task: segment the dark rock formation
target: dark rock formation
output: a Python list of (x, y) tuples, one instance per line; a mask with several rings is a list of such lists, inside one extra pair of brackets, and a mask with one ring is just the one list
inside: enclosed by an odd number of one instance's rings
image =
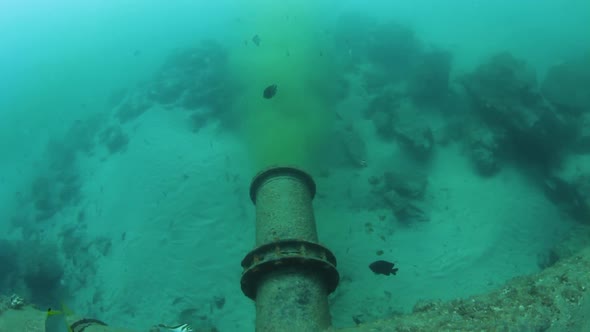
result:
[(448, 52), (442, 51), (432, 51), (422, 55), (418, 60), (418, 62), (411, 75), (408, 82), (408, 93), (415, 104), (420, 105), (437, 105), (443, 103), (449, 93), (449, 79), (451, 68), (452, 55)]
[(575, 126), (565, 117), (546, 104), (538, 90), (535, 72), (523, 61), (515, 58), (511, 54), (503, 53), (490, 58), (490, 61), (480, 66), (472, 73), (466, 76), (462, 81), (475, 109), (485, 125), (494, 131), (502, 134), (506, 140), (501, 142), (501, 149), (510, 150), (515, 158), (546, 166), (551, 166), (559, 162), (564, 146), (569, 146), (575, 137)]
[(411, 224), (415, 222), (424, 222), (429, 220), (429, 218), (421, 205), (422, 205), (422, 202), (412, 200), (402, 196), (397, 192), (394, 189), (383, 194), (383, 198), (387, 205), (391, 208), (393, 213), (399, 221), (405, 224)]
[(333, 141), (325, 148), (328, 150), (326, 154), (324, 154), (323, 158), (327, 158), (330, 163), (342, 167), (363, 168), (367, 166), (366, 162), (367, 158), (367, 149), (366, 144), (359, 132), (350, 124), (343, 125), (335, 129)]
[(120, 126), (111, 126), (102, 131), (99, 137), (99, 139), (106, 147), (111, 154), (121, 151), (125, 149), (129, 141), (128, 137), (123, 131)]
[(227, 65), (227, 51), (217, 42), (206, 40), (196, 47), (180, 50), (172, 54), (160, 69), (147, 89), (147, 96), (154, 102), (165, 105), (175, 104), (186, 109), (197, 109), (203, 107), (210, 107), (216, 112), (222, 112), (233, 94), (231, 85), (228, 80)]
[(45, 244), (47, 243), (23, 248), (20, 261), (20, 271), (22, 271), (22, 278), (27, 289), (29, 297), (35, 304), (47, 306), (57, 302), (59, 295), (64, 289), (61, 284), (61, 280), (64, 275), (64, 264), (58, 253), (57, 246), (53, 244)]
[(590, 111), (590, 53), (578, 58), (570, 60), (550, 68), (541, 86), (541, 90), (546, 99), (554, 105), (562, 110), (577, 113)]
[(401, 93), (392, 89), (385, 89), (379, 94), (373, 97), (364, 111), (364, 115), (367, 119), (371, 119), (379, 136), (385, 139), (392, 139), (395, 133), (394, 128), (394, 123), (396, 110), (399, 108), (403, 98)]
[(365, 143), (360, 134), (356, 131), (351, 129), (345, 133), (341, 136), (343, 148), (350, 164), (357, 168), (362, 168), (366, 167), (367, 152), (367, 148)]
[(434, 137), (430, 128), (425, 124), (418, 122), (408, 122), (404, 123), (401, 123), (394, 126), (394, 130), (396, 138), (411, 156), (420, 160), (425, 160), (431, 157), (434, 146)]
[(422, 161), (428, 159), (432, 154), (435, 142), (433, 133), (429, 126), (428, 122), (423, 116), (419, 114), (419, 110), (411, 105), (405, 103), (395, 111), (393, 126), (393, 135), (408, 154), (412, 157)]
[(581, 153), (590, 153), (590, 112), (587, 112), (580, 115), (578, 123), (578, 130), (579, 130), (577, 138), (572, 147), (574, 152)]
[(422, 52), (422, 44), (416, 37), (412, 29), (395, 22), (387, 22), (389, 23), (379, 24), (373, 28), (367, 39), (367, 58), (372, 64), (376, 65), (386, 72), (391, 82), (395, 82), (407, 78), (415, 65), (417, 59)]
[(0, 289), (13, 289), (16, 281), (18, 277), (18, 267), (19, 269), (18, 260), (18, 249), (16, 245), (12, 242), (4, 239), (0, 239)]
[(500, 152), (500, 146), (498, 137), (488, 128), (484, 126), (479, 126), (468, 133), (468, 148), (470, 152), (470, 158), (478, 173), (483, 176), (490, 176), (495, 174), (501, 169)]
[(116, 116), (121, 123), (125, 123), (129, 121), (133, 120), (141, 115), (145, 112), (152, 106), (144, 92), (137, 90), (129, 93), (118, 105), (115, 112)]
[(564, 176), (552, 175), (546, 177), (543, 182), (543, 188), (547, 197), (563, 211), (568, 214), (573, 218), (582, 222), (590, 224), (590, 174), (583, 174), (567, 180)]
[(409, 199), (422, 199), (426, 190), (427, 184), (427, 180), (422, 173), (408, 174), (402, 174), (389, 171), (384, 173), (383, 178), (384, 186), (385, 190), (392, 190)]
[(503, 123), (512, 121), (510, 111), (515, 108), (523, 108), (539, 105), (539, 94), (537, 90), (537, 80), (535, 71), (527, 65), (525, 61), (515, 58), (510, 53), (502, 53), (494, 56), (486, 63), (482, 64), (472, 73), (468, 75), (461, 81), (472, 99), (476, 102), (480, 112), (487, 117), (490, 121)]
[(417, 172), (405, 171), (401, 170), (393, 172), (386, 172), (380, 177), (371, 177), (368, 182), (373, 186), (372, 193), (378, 197), (378, 207), (383, 207), (391, 209), (397, 220), (404, 224), (411, 224), (415, 222), (423, 222), (429, 220), (426, 204), (424, 202), (424, 196), (427, 186), (427, 180), (424, 174)]
[(394, 136), (394, 113), (389, 113), (382, 111), (377, 111), (372, 115), (373, 124), (377, 133), (381, 138), (390, 139)]

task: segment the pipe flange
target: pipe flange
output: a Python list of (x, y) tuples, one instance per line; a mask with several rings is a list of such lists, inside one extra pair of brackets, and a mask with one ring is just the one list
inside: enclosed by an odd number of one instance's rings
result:
[(335, 290), (339, 282), (339, 274), (336, 268), (337, 263), (334, 255), (326, 248), (319, 244), (303, 240), (291, 239), (281, 240), (259, 246), (246, 255), (241, 264), (244, 270), (243, 271), (241, 281), (241, 288), (244, 294), (255, 301), (258, 282), (264, 275), (280, 269), (291, 268), (303, 270), (309, 270), (320, 275), (324, 280), (329, 295)]

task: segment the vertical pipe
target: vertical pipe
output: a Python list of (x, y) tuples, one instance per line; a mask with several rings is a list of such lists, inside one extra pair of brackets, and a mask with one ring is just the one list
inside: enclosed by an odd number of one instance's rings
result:
[(315, 185), (311, 177), (302, 171), (294, 168), (281, 167), (269, 169), (258, 174), (253, 181), (251, 188), (251, 197), (256, 207), (256, 245), (258, 246), (272, 242), (278, 239), (299, 239), (314, 242), (318, 242), (315, 219), (311, 200), (315, 197)]
[[(256, 332), (296, 331), (300, 332), (311, 331), (315, 332), (327, 329), (331, 323), (327, 299), (328, 291), (326, 284), (321, 275), (312, 269), (301, 266), (285, 266), (274, 269), (263, 275), (257, 283), (256, 296)], [(256, 244), (259, 246), (287, 239), (294, 239), (317, 243), (318, 239), (312, 203), (315, 193), (315, 184), (308, 174), (298, 169), (286, 167), (279, 167), (266, 170), (258, 174), (252, 182), (250, 193), (256, 208)]]

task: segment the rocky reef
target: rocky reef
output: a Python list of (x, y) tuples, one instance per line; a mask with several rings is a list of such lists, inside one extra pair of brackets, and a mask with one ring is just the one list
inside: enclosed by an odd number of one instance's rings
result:
[[(462, 83), (482, 124), (486, 126), (492, 133), (490, 138), (493, 142), (477, 145), (477, 150), (488, 146), (490, 154), (495, 155), (503, 154), (511, 159), (534, 163), (543, 167), (551, 167), (559, 163), (564, 152), (564, 147), (571, 145), (575, 138), (575, 123), (568, 117), (547, 104), (540, 92), (535, 71), (527, 65), (525, 61), (514, 57), (508, 53), (501, 53), (494, 56), (471, 73), (462, 78)], [(503, 151), (492, 151), (495, 145)], [(482, 154), (473, 154), (474, 157)]]
[(379, 321), (362, 323), (358, 327), (329, 330), (338, 332), (369, 331), (421, 332), (432, 331), (586, 331), (590, 326), (590, 279), (587, 271), (590, 271), (590, 248), (587, 247), (549, 268), (535, 275), (519, 277), (509, 281), (497, 290), (490, 293), (447, 302), (437, 301), (421, 301), (414, 306), (412, 313), (396, 315)]
[(189, 120), (194, 122), (193, 126), (198, 130), (208, 119), (218, 119), (229, 125), (232, 119), (228, 114), (234, 96), (238, 88), (232, 82), (227, 65), (228, 51), (219, 43), (213, 40), (203, 40), (195, 45), (186, 48), (178, 49), (171, 53), (151, 78), (134, 88), (122, 93), (117, 92), (111, 100), (116, 100), (113, 105), (116, 116), (122, 124), (136, 119), (155, 105), (167, 108), (181, 109), (189, 112)]

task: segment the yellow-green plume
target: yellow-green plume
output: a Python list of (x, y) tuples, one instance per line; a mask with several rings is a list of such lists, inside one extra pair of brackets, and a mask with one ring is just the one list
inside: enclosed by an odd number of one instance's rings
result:
[[(243, 20), (242, 38), (247, 41), (247, 46), (242, 43), (230, 51), (231, 74), (237, 81), (240, 93), (234, 105), (234, 114), (240, 120), (242, 132), (256, 167), (260, 168), (276, 164), (286, 164), (305, 167), (309, 167), (313, 160), (314, 153), (326, 132), (330, 118), (323, 86), (330, 74), (328, 60), (322, 53), (322, 30), (316, 17), (319, 13), (313, 2), (301, 1), (248, 1), (254, 14)], [(277, 84), (277, 94), (271, 99), (262, 98), (263, 89), (272, 84)], [(256, 46), (251, 39), (255, 35), (259, 35), (260, 45)]]

